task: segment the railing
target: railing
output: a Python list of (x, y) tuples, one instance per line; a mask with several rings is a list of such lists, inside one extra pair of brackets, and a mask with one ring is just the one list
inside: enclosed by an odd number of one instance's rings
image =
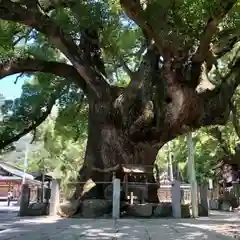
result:
[[(168, 184), (163, 184), (159, 186), (158, 193), (157, 192), (158, 196), (159, 202), (171, 202), (172, 200), (172, 185)], [(180, 184), (181, 194), (181, 199), (182, 203), (186, 204), (191, 202), (191, 189), (190, 185), (186, 184), (182, 184), (181, 186)]]
[(30, 190), (30, 202), (34, 202), (37, 201), (38, 197), (38, 187), (31, 187)]
[[(172, 200), (172, 195), (171, 190), (172, 186), (168, 181), (168, 184), (166, 180), (166, 183), (160, 183), (162, 184), (156, 183), (151, 183), (145, 182), (147, 183), (137, 182), (128, 182), (128, 191), (131, 192), (131, 189), (137, 188), (138, 189), (142, 189), (152, 185), (157, 185), (158, 187), (157, 194), (159, 202), (171, 202)], [(186, 204), (191, 202), (191, 188), (189, 184), (184, 183), (180, 185), (182, 197), (182, 202)], [(74, 193), (74, 189), (70, 190), (67, 195), (66, 197), (62, 189), (60, 195), (60, 202), (62, 202), (69, 197)], [(92, 182), (90, 183), (91, 187), (92, 187), (98, 184), (102, 184), (109, 185), (113, 183), (109, 181), (100, 181), (98, 182)], [(70, 185), (68, 186), (72, 186), (76, 184), (85, 184), (85, 182), (72, 182), (68, 184)], [(123, 187), (126, 183), (127, 182), (122, 182), (121, 184)], [(140, 195), (136, 197), (140, 198)]]
[[(30, 192), (29, 202), (31, 203), (34, 202), (39, 202), (46, 198), (49, 191), (50, 191), (47, 187), (46, 185), (43, 190), (42, 187), (43, 186), (30, 186), (29, 190)], [(44, 190), (44, 195), (43, 193)]]

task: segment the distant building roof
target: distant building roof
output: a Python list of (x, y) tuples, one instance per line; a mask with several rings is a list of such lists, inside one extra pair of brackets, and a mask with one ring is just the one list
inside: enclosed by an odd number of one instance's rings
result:
[(21, 181), (23, 179), (21, 177), (9, 176), (0, 176), (0, 181), (9, 181), (7, 180), (11, 181), (13, 180), (17, 180)]
[[(21, 170), (11, 165), (4, 162), (0, 162), (0, 168), (1, 168), (6, 171), (13, 175), (14, 176), (20, 177), (23, 178), (24, 176), (24, 171)], [(25, 178), (30, 180), (34, 180), (34, 176), (28, 173), (25, 173)]]
[[(43, 174), (41, 173), (40, 172), (37, 176), (35, 173), (34, 178), (35, 180), (42, 181), (43, 179)], [(48, 174), (44, 174), (44, 181), (51, 181), (52, 180), (52, 176), (51, 176)]]

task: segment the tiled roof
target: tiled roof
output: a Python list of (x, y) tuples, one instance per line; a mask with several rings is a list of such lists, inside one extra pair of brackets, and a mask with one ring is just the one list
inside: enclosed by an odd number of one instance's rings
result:
[[(21, 170), (15, 167), (14, 167), (9, 164), (2, 162), (0, 162), (0, 168), (1, 168), (13, 175), (19, 177), (23, 178), (24, 174), (24, 172)], [(33, 180), (34, 178), (35, 177), (28, 173), (25, 173), (25, 177), (26, 179)]]

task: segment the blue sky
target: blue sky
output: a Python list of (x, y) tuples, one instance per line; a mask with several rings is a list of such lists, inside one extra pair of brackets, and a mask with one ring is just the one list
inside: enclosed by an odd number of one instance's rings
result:
[(3, 78), (4, 79), (0, 79), (0, 93), (3, 94), (6, 99), (14, 99), (20, 96), (21, 95), (22, 87), (23, 84), (25, 79), (23, 78), (19, 78), (16, 84), (14, 82), (19, 74), (15, 74), (17, 75), (13, 75)]

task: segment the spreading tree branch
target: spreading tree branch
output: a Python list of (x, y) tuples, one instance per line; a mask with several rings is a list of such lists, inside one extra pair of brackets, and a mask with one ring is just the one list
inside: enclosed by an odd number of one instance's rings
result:
[(120, 65), (130, 78), (132, 80), (135, 76), (135, 72), (132, 71), (127, 64), (121, 57), (119, 61), (120, 63)]
[(24, 136), (30, 132), (35, 130), (39, 125), (45, 121), (51, 112), (54, 105), (57, 99), (58, 99), (60, 95), (59, 91), (63, 88), (62, 84), (59, 84), (58, 88), (53, 92), (45, 109), (45, 111), (41, 111), (40, 115), (39, 117), (35, 119), (30, 121), (30, 122), (27, 126), (22, 129), (22, 131), (17, 134), (6, 139), (3, 139), (3, 136), (0, 140), (0, 149), (3, 149), (14, 142), (18, 141), (20, 138)]
[(145, 36), (145, 37), (149, 38), (148, 41), (151, 42), (151, 39), (154, 39), (155, 43), (160, 54), (164, 56), (164, 46), (163, 41), (158, 33), (155, 32), (153, 27), (151, 25), (147, 20), (145, 16), (145, 13), (141, 5), (140, 0), (120, 0), (120, 3), (123, 8), (130, 19), (132, 19), (135, 23), (139, 25), (139, 26), (142, 30)]
[(0, 64), (0, 79), (13, 74), (20, 73), (42, 72), (55, 74), (55, 75), (69, 79), (70, 78), (76, 84), (81, 87), (85, 92), (86, 88), (86, 84), (83, 78), (82, 78), (74, 67), (65, 63), (51, 61), (47, 61), (35, 59), (30, 57), (26, 58), (19, 58), (11, 59)]
[(222, 133), (220, 129), (218, 128), (220, 127), (214, 127), (208, 130), (208, 132), (216, 139), (217, 139), (220, 145), (220, 146), (225, 154), (229, 156), (231, 155), (231, 152), (228, 146), (228, 145), (224, 139), (222, 135)]
[(25, 7), (19, 3), (14, 2), (9, 0), (0, 0), (0, 19), (10, 21), (17, 22), (25, 25), (29, 27), (33, 28), (46, 35), (49, 39), (71, 62), (78, 72), (86, 82), (89, 90), (95, 93), (95, 95), (100, 96), (92, 80), (95, 79), (95, 75), (93, 75), (93, 71), (89, 71), (90, 67), (86, 68), (84, 60), (81, 57), (81, 51), (70, 36), (63, 31), (63, 29), (54, 22), (52, 20), (48, 15), (44, 14), (39, 10), (39, 11), (35, 8), (28, 5)]
[(226, 15), (233, 7), (236, 4), (237, 0), (227, 0), (229, 1), (224, 0), (220, 0), (218, 6), (216, 7), (217, 9), (208, 20), (203, 33), (200, 39), (200, 41), (199, 46), (192, 59), (192, 63), (194, 70), (193, 72), (192, 70), (192, 78), (194, 82), (197, 82), (197, 80), (200, 76), (202, 63), (212, 54), (210, 49), (210, 45), (213, 37), (216, 33), (218, 29), (218, 25), (221, 21)]
[(33, 135), (32, 139), (30, 143), (31, 144), (36, 140), (37, 132), (36, 128), (34, 129), (33, 130)]
[(231, 51), (234, 47), (235, 44), (239, 41), (240, 41), (240, 29), (236, 28), (232, 28), (234, 29), (226, 29), (221, 31), (218, 35), (216, 41), (213, 42), (213, 45), (212, 49), (214, 54), (217, 58), (219, 58), (223, 56), (227, 53)]
[(202, 113), (199, 119), (198, 126), (206, 126), (216, 124), (225, 124), (229, 117), (230, 111), (230, 107), (229, 105), (232, 97), (236, 89), (240, 83), (240, 58), (235, 63), (230, 72), (223, 78), (222, 82), (219, 86), (212, 90), (208, 90), (200, 94), (199, 95), (202, 109)]
[(201, 37), (199, 46), (193, 58), (194, 61), (203, 62), (205, 59), (206, 55), (208, 52), (210, 45), (211, 42), (214, 35), (217, 31), (218, 25), (220, 22), (233, 7), (236, 4), (237, 0), (227, 0), (229, 1), (224, 0), (220, 0), (219, 3), (219, 8), (217, 5), (217, 9), (209, 19), (207, 23), (204, 31), (202, 36)]
[(40, 5), (42, 10), (45, 12), (49, 12), (58, 8), (59, 7), (68, 8), (73, 7), (76, 3), (78, 1), (74, 0), (52, 0), (48, 1), (39, 1), (39, 5)]
[(230, 102), (230, 108), (232, 112), (232, 122), (236, 133), (239, 139), (240, 139), (240, 131), (239, 120), (237, 114), (237, 106), (232, 102)]

